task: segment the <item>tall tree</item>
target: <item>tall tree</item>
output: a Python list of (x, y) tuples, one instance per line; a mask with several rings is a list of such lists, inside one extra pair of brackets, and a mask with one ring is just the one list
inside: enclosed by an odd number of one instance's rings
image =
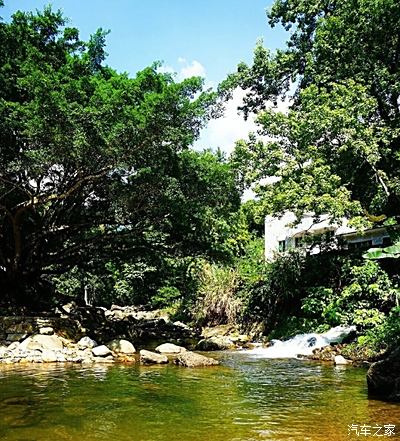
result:
[[(260, 45), (256, 47), (253, 66), (239, 65), (237, 73), (230, 76), (221, 86), (223, 93), (239, 86), (248, 91), (243, 108), (247, 117), (252, 112), (257, 113), (261, 137), (253, 136), (246, 142), (238, 143), (235, 154), (241, 176), (246, 184), (257, 182), (262, 178), (276, 176), (275, 183), (258, 187), (267, 212), (279, 212), (289, 209), (299, 212), (313, 211), (317, 214), (327, 212), (335, 216), (359, 216), (371, 222), (380, 222), (391, 216), (400, 216), (400, 26), (400, 3), (395, 0), (313, 0), (305, 2), (297, 0), (277, 0), (268, 14), (270, 26), (281, 24), (291, 32), (286, 48), (273, 54)], [(292, 89), (296, 89), (288, 113), (280, 113), (270, 109), (268, 104), (288, 95)]]
[(24, 303), (36, 301), (47, 290), (45, 276), (63, 272), (75, 265), (83, 264), (94, 255), (100, 258), (118, 253), (126, 253), (157, 241), (154, 231), (165, 222), (165, 212), (159, 209), (161, 189), (158, 180), (169, 163), (175, 161), (178, 153), (186, 150), (198, 135), (199, 131), (214, 111), (215, 95), (202, 91), (202, 80), (194, 77), (177, 84), (170, 75), (159, 73), (157, 65), (145, 69), (133, 78), (103, 66), (105, 32), (98, 30), (87, 44), (79, 40), (78, 29), (68, 27), (61, 13), (47, 8), (37, 14), (17, 12), (9, 23), (0, 22), (0, 166), (0, 281), (2, 298)]

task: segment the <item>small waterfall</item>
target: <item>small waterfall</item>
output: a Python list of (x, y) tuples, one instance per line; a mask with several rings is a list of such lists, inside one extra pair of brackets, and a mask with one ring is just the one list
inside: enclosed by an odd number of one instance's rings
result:
[(345, 326), (337, 326), (324, 333), (320, 334), (315, 333), (301, 334), (295, 336), (287, 341), (275, 340), (271, 341), (272, 345), (268, 347), (260, 347), (247, 351), (248, 354), (258, 358), (266, 358), (270, 359), (279, 358), (296, 358), (300, 355), (312, 355), (313, 350), (327, 346), (332, 343), (340, 343), (351, 332), (356, 330), (356, 326), (343, 327)]

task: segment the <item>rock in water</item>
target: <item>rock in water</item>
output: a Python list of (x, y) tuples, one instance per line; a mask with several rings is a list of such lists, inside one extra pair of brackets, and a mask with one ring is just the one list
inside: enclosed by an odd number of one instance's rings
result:
[(97, 346), (92, 349), (92, 354), (96, 357), (106, 357), (110, 355), (112, 355), (111, 351), (108, 347), (104, 345), (99, 345), (101, 346)]
[(83, 350), (88, 348), (91, 349), (97, 346), (97, 344), (94, 340), (87, 336), (85, 336), (80, 339), (77, 344), (79, 349)]
[(334, 358), (334, 364), (337, 365), (344, 365), (351, 364), (351, 361), (350, 361), (346, 359), (341, 355), (336, 355)]
[(164, 355), (159, 354), (149, 351), (145, 350), (141, 350), (140, 353), (140, 362), (143, 364), (165, 364), (169, 362), (168, 358)]
[(208, 366), (219, 365), (218, 361), (212, 358), (201, 355), (190, 351), (186, 351), (178, 355), (174, 362), (176, 364), (181, 366), (190, 367), (199, 367)]
[(186, 349), (186, 348), (170, 343), (165, 343), (160, 345), (154, 350), (162, 354), (177, 354), (188, 351)]
[(196, 350), (203, 351), (225, 350), (234, 347), (234, 345), (232, 341), (227, 337), (221, 336), (215, 336), (213, 337), (200, 340), (196, 346)]
[(400, 401), (400, 347), (395, 350), (385, 359), (372, 364), (368, 371), (367, 376), (368, 391), (371, 395), (382, 399), (394, 401)]
[(110, 342), (107, 346), (114, 352), (118, 354), (130, 355), (135, 353), (137, 351), (136, 350), (132, 343), (126, 340), (122, 339), (118, 340), (114, 340)]

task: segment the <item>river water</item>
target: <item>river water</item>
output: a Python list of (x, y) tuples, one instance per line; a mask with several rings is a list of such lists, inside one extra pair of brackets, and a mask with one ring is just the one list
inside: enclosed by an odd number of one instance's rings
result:
[[(221, 359), (222, 366), (199, 369), (182, 368), (171, 365), (145, 367), (137, 365), (98, 365), (91, 367), (50, 365), (28, 366), (0, 366), (0, 440), (9, 441), (114, 441), (234, 441), (271, 440), (275, 441), (377, 439), (399, 439), (396, 432), (400, 432), (400, 405), (368, 399), (364, 369), (341, 366), (336, 367), (307, 361), (293, 360), (263, 359), (247, 353), (224, 352), (212, 355)], [(384, 435), (391, 430), (387, 425), (395, 425), (395, 436)]]

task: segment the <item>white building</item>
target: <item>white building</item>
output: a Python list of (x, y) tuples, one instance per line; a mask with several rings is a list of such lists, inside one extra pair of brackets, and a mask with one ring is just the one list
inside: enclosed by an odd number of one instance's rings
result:
[(340, 224), (330, 221), (329, 215), (322, 215), (316, 221), (313, 214), (307, 214), (297, 223), (295, 213), (288, 212), (280, 217), (266, 216), (265, 221), (265, 258), (269, 260), (274, 258), (275, 254), (299, 247), (307, 249), (314, 254), (320, 252), (320, 246), (318, 243), (323, 239), (331, 239), (332, 236), (338, 239), (336, 242), (341, 241), (344, 247), (350, 249), (363, 248), (367, 249), (371, 247), (388, 246), (391, 242), (389, 235), (385, 227), (380, 227), (359, 232), (354, 228), (349, 227), (347, 219), (342, 219)]

